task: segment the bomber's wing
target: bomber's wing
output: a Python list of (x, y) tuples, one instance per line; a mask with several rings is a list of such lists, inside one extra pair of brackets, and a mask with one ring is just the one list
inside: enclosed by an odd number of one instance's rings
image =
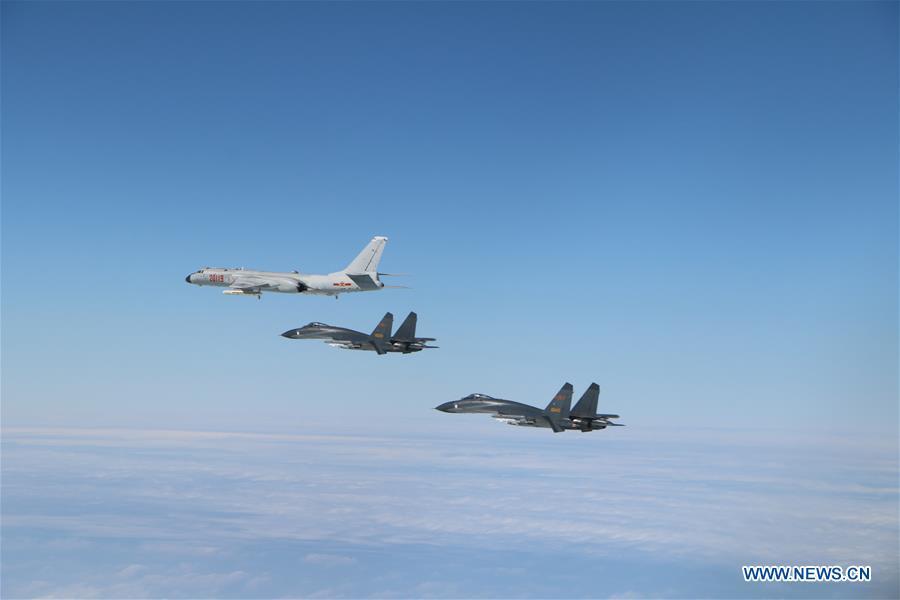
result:
[(243, 275), (236, 278), (228, 288), (243, 293), (256, 293), (270, 287), (277, 287), (277, 283), (275, 283), (262, 277), (249, 275)]

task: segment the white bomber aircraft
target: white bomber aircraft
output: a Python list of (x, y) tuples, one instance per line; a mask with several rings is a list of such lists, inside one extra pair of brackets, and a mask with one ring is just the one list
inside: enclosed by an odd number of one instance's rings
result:
[(241, 268), (215, 268), (205, 267), (185, 277), (187, 283), (203, 286), (225, 287), (224, 294), (233, 295), (247, 295), (261, 297), (262, 292), (296, 293), (335, 296), (342, 293), (380, 290), (386, 286), (380, 280), (380, 275), (391, 275), (384, 273), (378, 273), (377, 269), (388, 237), (375, 236), (351, 263), (344, 270), (324, 275), (304, 274), (297, 271), (287, 272), (273, 272), (253, 270)]

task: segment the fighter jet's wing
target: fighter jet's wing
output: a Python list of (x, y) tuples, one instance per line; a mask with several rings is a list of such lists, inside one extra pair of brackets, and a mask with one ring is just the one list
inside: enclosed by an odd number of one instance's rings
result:
[(358, 350), (374, 350), (378, 353), (378, 350), (375, 344), (369, 343), (346, 341), (323, 340), (323, 342), (330, 346), (343, 349)]
[(526, 426), (543, 426), (542, 423), (545, 423), (556, 433), (564, 431), (564, 427), (558, 422), (545, 415), (527, 415), (505, 414), (493, 414), (493, 418), (517, 425)]
[(555, 433), (563, 432), (564, 428), (560, 426), (558, 422), (546, 415), (542, 415), (541, 419), (544, 419)]
[(262, 278), (247, 275), (236, 278), (229, 287), (229, 288), (246, 292), (261, 290), (270, 287), (274, 287), (277, 285), (268, 280)]

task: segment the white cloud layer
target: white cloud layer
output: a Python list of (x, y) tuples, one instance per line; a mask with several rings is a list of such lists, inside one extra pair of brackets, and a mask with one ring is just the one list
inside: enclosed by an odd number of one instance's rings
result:
[[(93, 597), (218, 596), (430, 596), (533, 596), (532, 572), (516, 573), (522, 562), (557, 564), (561, 555), (598, 569), (627, 557), (635, 566), (664, 564), (671, 579), (693, 570), (730, 574), (736, 579), (720, 589), (692, 588), (690, 579), (674, 588), (661, 581), (641, 589), (626, 571), (587, 588), (562, 586), (556, 595), (755, 595), (738, 577), (741, 564), (872, 564), (878, 581), (867, 589), (868, 595), (891, 595), (897, 584), (898, 521), (897, 460), (892, 440), (771, 442), (745, 433), (687, 432), (638, 437), (634, 434), (547, 435), (497, 426), (491, 437), (386, 437), (109, 430), (6, 430), (3, 440), (3, 596)], [(81, 560), (73, 571), (40, 569), (41, 554)], [(806, 594), (813, 588), (783, 588), (780, 595)], [(468, 580), (452, 569), (481, 574)], [(854, 595), (851, 587), (836, 592)]]

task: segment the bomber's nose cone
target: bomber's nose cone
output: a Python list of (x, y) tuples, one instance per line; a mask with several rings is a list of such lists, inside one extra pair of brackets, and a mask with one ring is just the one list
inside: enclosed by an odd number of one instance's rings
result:
[(189, 275), (185, 277), (185, 281), (190, 284), (191, 282), (191, 275), (193, 274), (189, 274)]

